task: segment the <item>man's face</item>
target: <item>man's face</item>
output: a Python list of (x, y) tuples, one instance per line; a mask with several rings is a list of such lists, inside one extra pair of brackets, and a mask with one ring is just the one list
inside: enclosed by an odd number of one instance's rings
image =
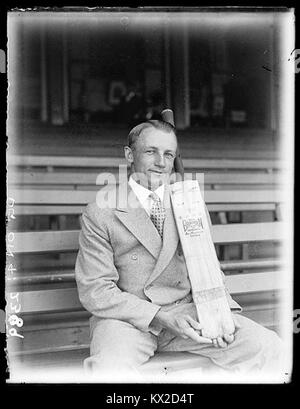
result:
[(126, 158), (130, 164), (133, 164), (133, 171), (140, 176), (137, 181), (145, 187), (152, 190), (157, 189), (161, 184), (168, 183), (170, 175), (172, 171), (175, 157), (176, 157), (177, 141), (175, 134), (173, 132), (169, 133), (153, 128), (146, 128), (139, 137), (132, 148), (125, 148), (125, 154)]

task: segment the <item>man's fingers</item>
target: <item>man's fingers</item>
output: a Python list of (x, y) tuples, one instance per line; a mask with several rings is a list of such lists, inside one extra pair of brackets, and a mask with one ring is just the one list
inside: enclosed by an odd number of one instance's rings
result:
[(190, 325), (196, 330), (202, 330), (202, 325), (191, 317), (189, 316), (186, 318)]
[(225, 343), (222, 337), (218, 337), (217, 340), (219, 347), (224, 348), (227, 346), (226, 341)]
[(184, 329), (184, 335), (185, 333), (188, 337), (196, 342), (201, 343), (207, 343), (211, 344), (212, 342), (213, 341), (209, 338), (203, 337), (197, 334), (197, 333), (192, 327)]
[(225, 334), (224, 336), (224, 340), (229, 344), (233, 342), (234, 340), (234, 335), (232, 334)]
[(234, 336), (233, 334), (224, 334), (223, 337), (220, 336), (212, 340), (214, 347), (219, 348), (226, 348), (228, 345), (229, 344), (233, 342), (235, 337)]
[(240, 324), (238, 319), (236, 315), (233, 315), (233, 319), (235, 326), (236, 330), (237, 329), (241, 328), (241, 324)]

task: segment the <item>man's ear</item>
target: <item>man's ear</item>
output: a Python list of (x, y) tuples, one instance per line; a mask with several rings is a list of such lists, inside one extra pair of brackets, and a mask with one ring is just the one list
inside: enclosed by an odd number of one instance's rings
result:
[(127, 161), (130, 165), (132, 164), (134, 160), (133, 159), (133, 154), (132, 150), (129, 146), (125, 146), (124, 149), (124, 151), (125, 157)]

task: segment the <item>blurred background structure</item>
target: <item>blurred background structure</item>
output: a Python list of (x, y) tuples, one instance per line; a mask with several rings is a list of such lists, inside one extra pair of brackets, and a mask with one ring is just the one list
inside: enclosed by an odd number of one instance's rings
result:
[(279, 30), (275, 13), (249, 13), (132, 13), (81, 13), (77, 15), (61, 13), (23, 13), (10, 17), (10, 41), (11, 109), (14, 121), (19, 120), (21, 125), (16, 141), (15, 148), (25, 153), (58, 150), (68, 154), (68, 149), (63, 142), (64, 137), (73, 148), (93, 144), (94, 152), (101, 155), (101, 147), (109, 140), (112, 146), (126, 136), (128, 128), (146, 118), (155, 118), (164, 107), (171, 107), (174, 111), (177, 126), (188, 139), (191, 135), (195, 143), (217, 140), (220, 146), (216, 151), (222, 150), (232, 138), (231, 150), (235, 143), (265, 149), (267, 140), (267, 156), (275, 149), (278, 137), (277, 131), (279, 76), (276, 67), (280, 53)]

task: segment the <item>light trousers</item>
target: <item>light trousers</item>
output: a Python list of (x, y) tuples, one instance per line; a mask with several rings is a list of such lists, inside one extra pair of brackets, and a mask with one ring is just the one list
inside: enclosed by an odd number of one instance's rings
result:
[[(217, 348), (210, 344), (200, 344), (190, 339), (185, 339), (175, 335), (164, 329), (157, 337), (150, 332), (143, 332), (127, 322), (111, 319), (97, 320), (94, 316), (91, 325), (91, 336), (90, 357), (85, 360), (84, 365), (87, 371), (107, 373), (123, 373), (135, 371), (150, 359), (157, 352), (189, 352), (209, 358), (215, 366), (234, 373), (249, 373), (253, 371), (271, 373), (281, 370), (283, 363), (283, 343), (277, 334), (273, 331), (269, 330), (240, 314), (234, 314), (241, 328), (236, 329), (234, 341), (225, 348)], [(188, 314), (197, 320), (196, 308), (193, 302), (175, 307), (177, 312)]]

